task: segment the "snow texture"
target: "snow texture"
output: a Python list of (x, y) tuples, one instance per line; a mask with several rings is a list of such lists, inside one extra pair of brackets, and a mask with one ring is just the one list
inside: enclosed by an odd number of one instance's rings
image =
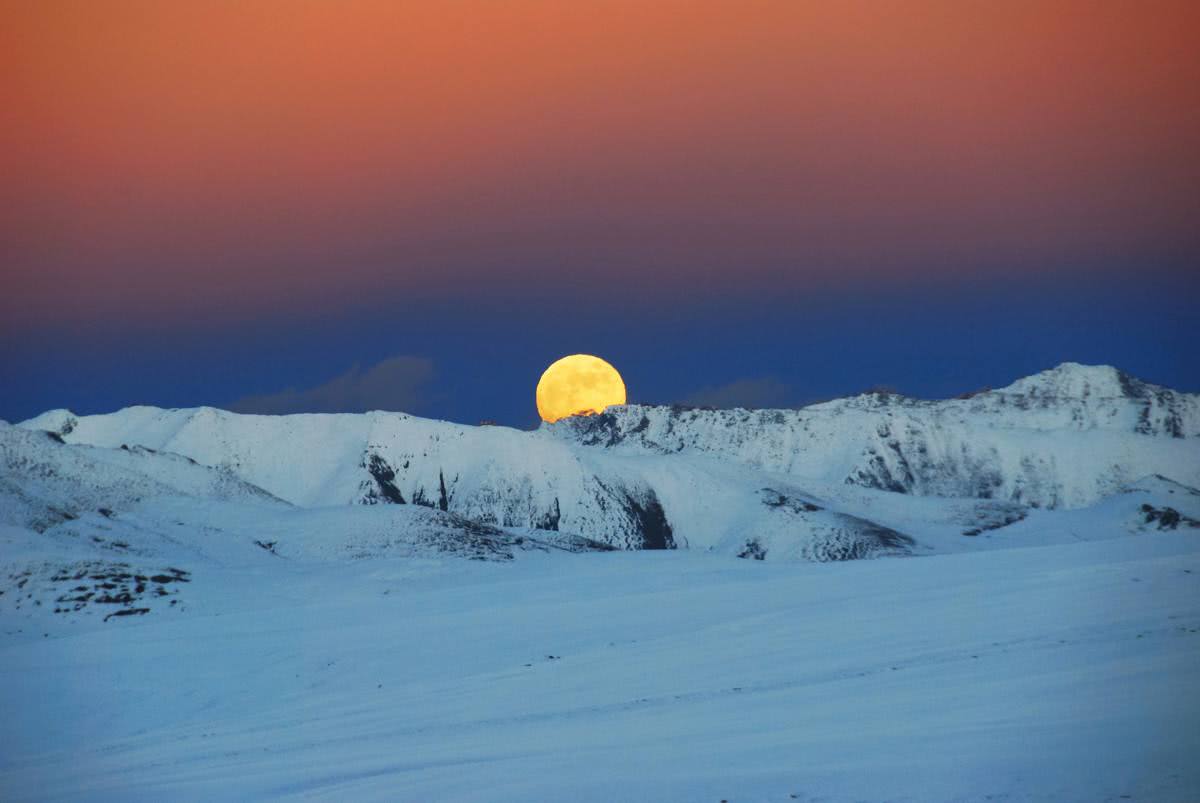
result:
[(451, 425), (395, 413), (270, 416), (138, 407), (99, 417), (54, 411), (18, 426), (0, 425), (0, 800), (248, 799), (690, 801), (1197, 800), (1200, 780), (1200, 460), (1197, 397), (1141, 383), (1113, 369), (1066, 365), (998, 390), (938, 403), (873, 394), (785, 412), (629, 406), (531, 431)]

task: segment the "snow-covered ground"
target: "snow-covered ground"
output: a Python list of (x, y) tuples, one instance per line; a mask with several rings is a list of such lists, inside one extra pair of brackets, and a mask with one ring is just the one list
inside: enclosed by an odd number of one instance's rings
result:
[(388, 558), (306, 564), (268, 555), (251, 566), (194, 567), (184, 610), (107, 622), (0, 614), (0, 789), (5, 800), (214, 800), (218, 799), (707, 801), (1196, 800), (1200, 777), (1200, 536), (1176, 531), (1089, 542), (944, 556), (821, 564), (760, 562), (694, 552), (524, 553), (510, 563)]
[(0, 801), (289, 799), (455, 801), (1198, 801), (1200, 787), (1200, 400), (1140, 382), (1112, 369), (1067, 365), (989, 393), (940, 403), (869, 395), (789, 412), (629, 407), (532, 431), (453, 425), (399, 414), (240, 416), (218, 410), (135, 408), (87, 418), (56, 410), (16, 427), (0, 421)]

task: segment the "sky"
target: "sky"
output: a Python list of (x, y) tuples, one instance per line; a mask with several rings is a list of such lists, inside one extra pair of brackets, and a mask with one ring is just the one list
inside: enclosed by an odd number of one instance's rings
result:
[(0, 419), (19, 420), (55, 406), (90, 414), (137, 403), (278, 412), (395, 409), (457, 421), (533, 425), (535, 382), (548, 363), (569, 352), (597, 353), (622, 371), (632, 402), (791, 406), (884, 385), (925, 398), (1002, 384), (1066, 360), (1113, 364), (1150, 381), (1200, 392), (1200, 10), (1189, 2), (673, 2), (402, 2), (287, 0), (190, 2), (0, 2)]

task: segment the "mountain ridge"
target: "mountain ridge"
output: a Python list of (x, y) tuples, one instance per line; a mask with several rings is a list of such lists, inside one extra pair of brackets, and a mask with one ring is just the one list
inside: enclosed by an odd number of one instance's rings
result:
[[(1194, 440), (1200, 433), (1200, 396), (1151, 385), (1111, 367), (1066, 363), (998, 389), (956, 399), (927, 401), (885, 393), (864, 394), (793, 410), (717, 410), (632, 404), (523, 431), (502, 427), (476, 427), (381, 411), (359, 414), (242, 415), (207, 407), (170, 410), (141, 406), (93, 417), (52, 410), (18, 426), (46, 430), (67, 442), (105, 447), (138, 446), (179, 454), (229, 473), (296, 505), (418, 504), (495, 526), (570, 532), (625, 549), (688, 547), (753, 552), (769, 542), (775, 554), (859, 556), (910, 551), (911, 534), (865, 509), (857, 489), (877, 494), (867, 507), (882, 510), (922, 498), (970, 500), (1027, 509), (1086, 508), (1145, 476), (1158, 474), (1187, 486), (1200, 486), (1200, 461)], [(811, 501), (817, 510), (767, 504), (770, 495)], [(889, 500), (888, 493), (914, 498), (908, 502)]]

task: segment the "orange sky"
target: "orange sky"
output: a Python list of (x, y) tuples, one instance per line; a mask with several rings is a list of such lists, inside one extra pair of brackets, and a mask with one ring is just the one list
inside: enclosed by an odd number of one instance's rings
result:
[(397, 288), (440, 294), (516, 282), (601, 287), (615, 279), (666, 280), (716, 292), (734, 283), (948, 275), (976, 270), (1068, 270), (1113, 255), (1196, 250), (1196, 213), (1200, 199), (1200, 25), (1195, 3), (656, 2), (59, 2), (7, 3), (0, 31), (2, 235), (7, 288), (0, 312), (11, 321), (58, 315), (113, 315), (132, 302), (166, 312), (199, 306), (226, 309), (353, 301), (359, 294)]

